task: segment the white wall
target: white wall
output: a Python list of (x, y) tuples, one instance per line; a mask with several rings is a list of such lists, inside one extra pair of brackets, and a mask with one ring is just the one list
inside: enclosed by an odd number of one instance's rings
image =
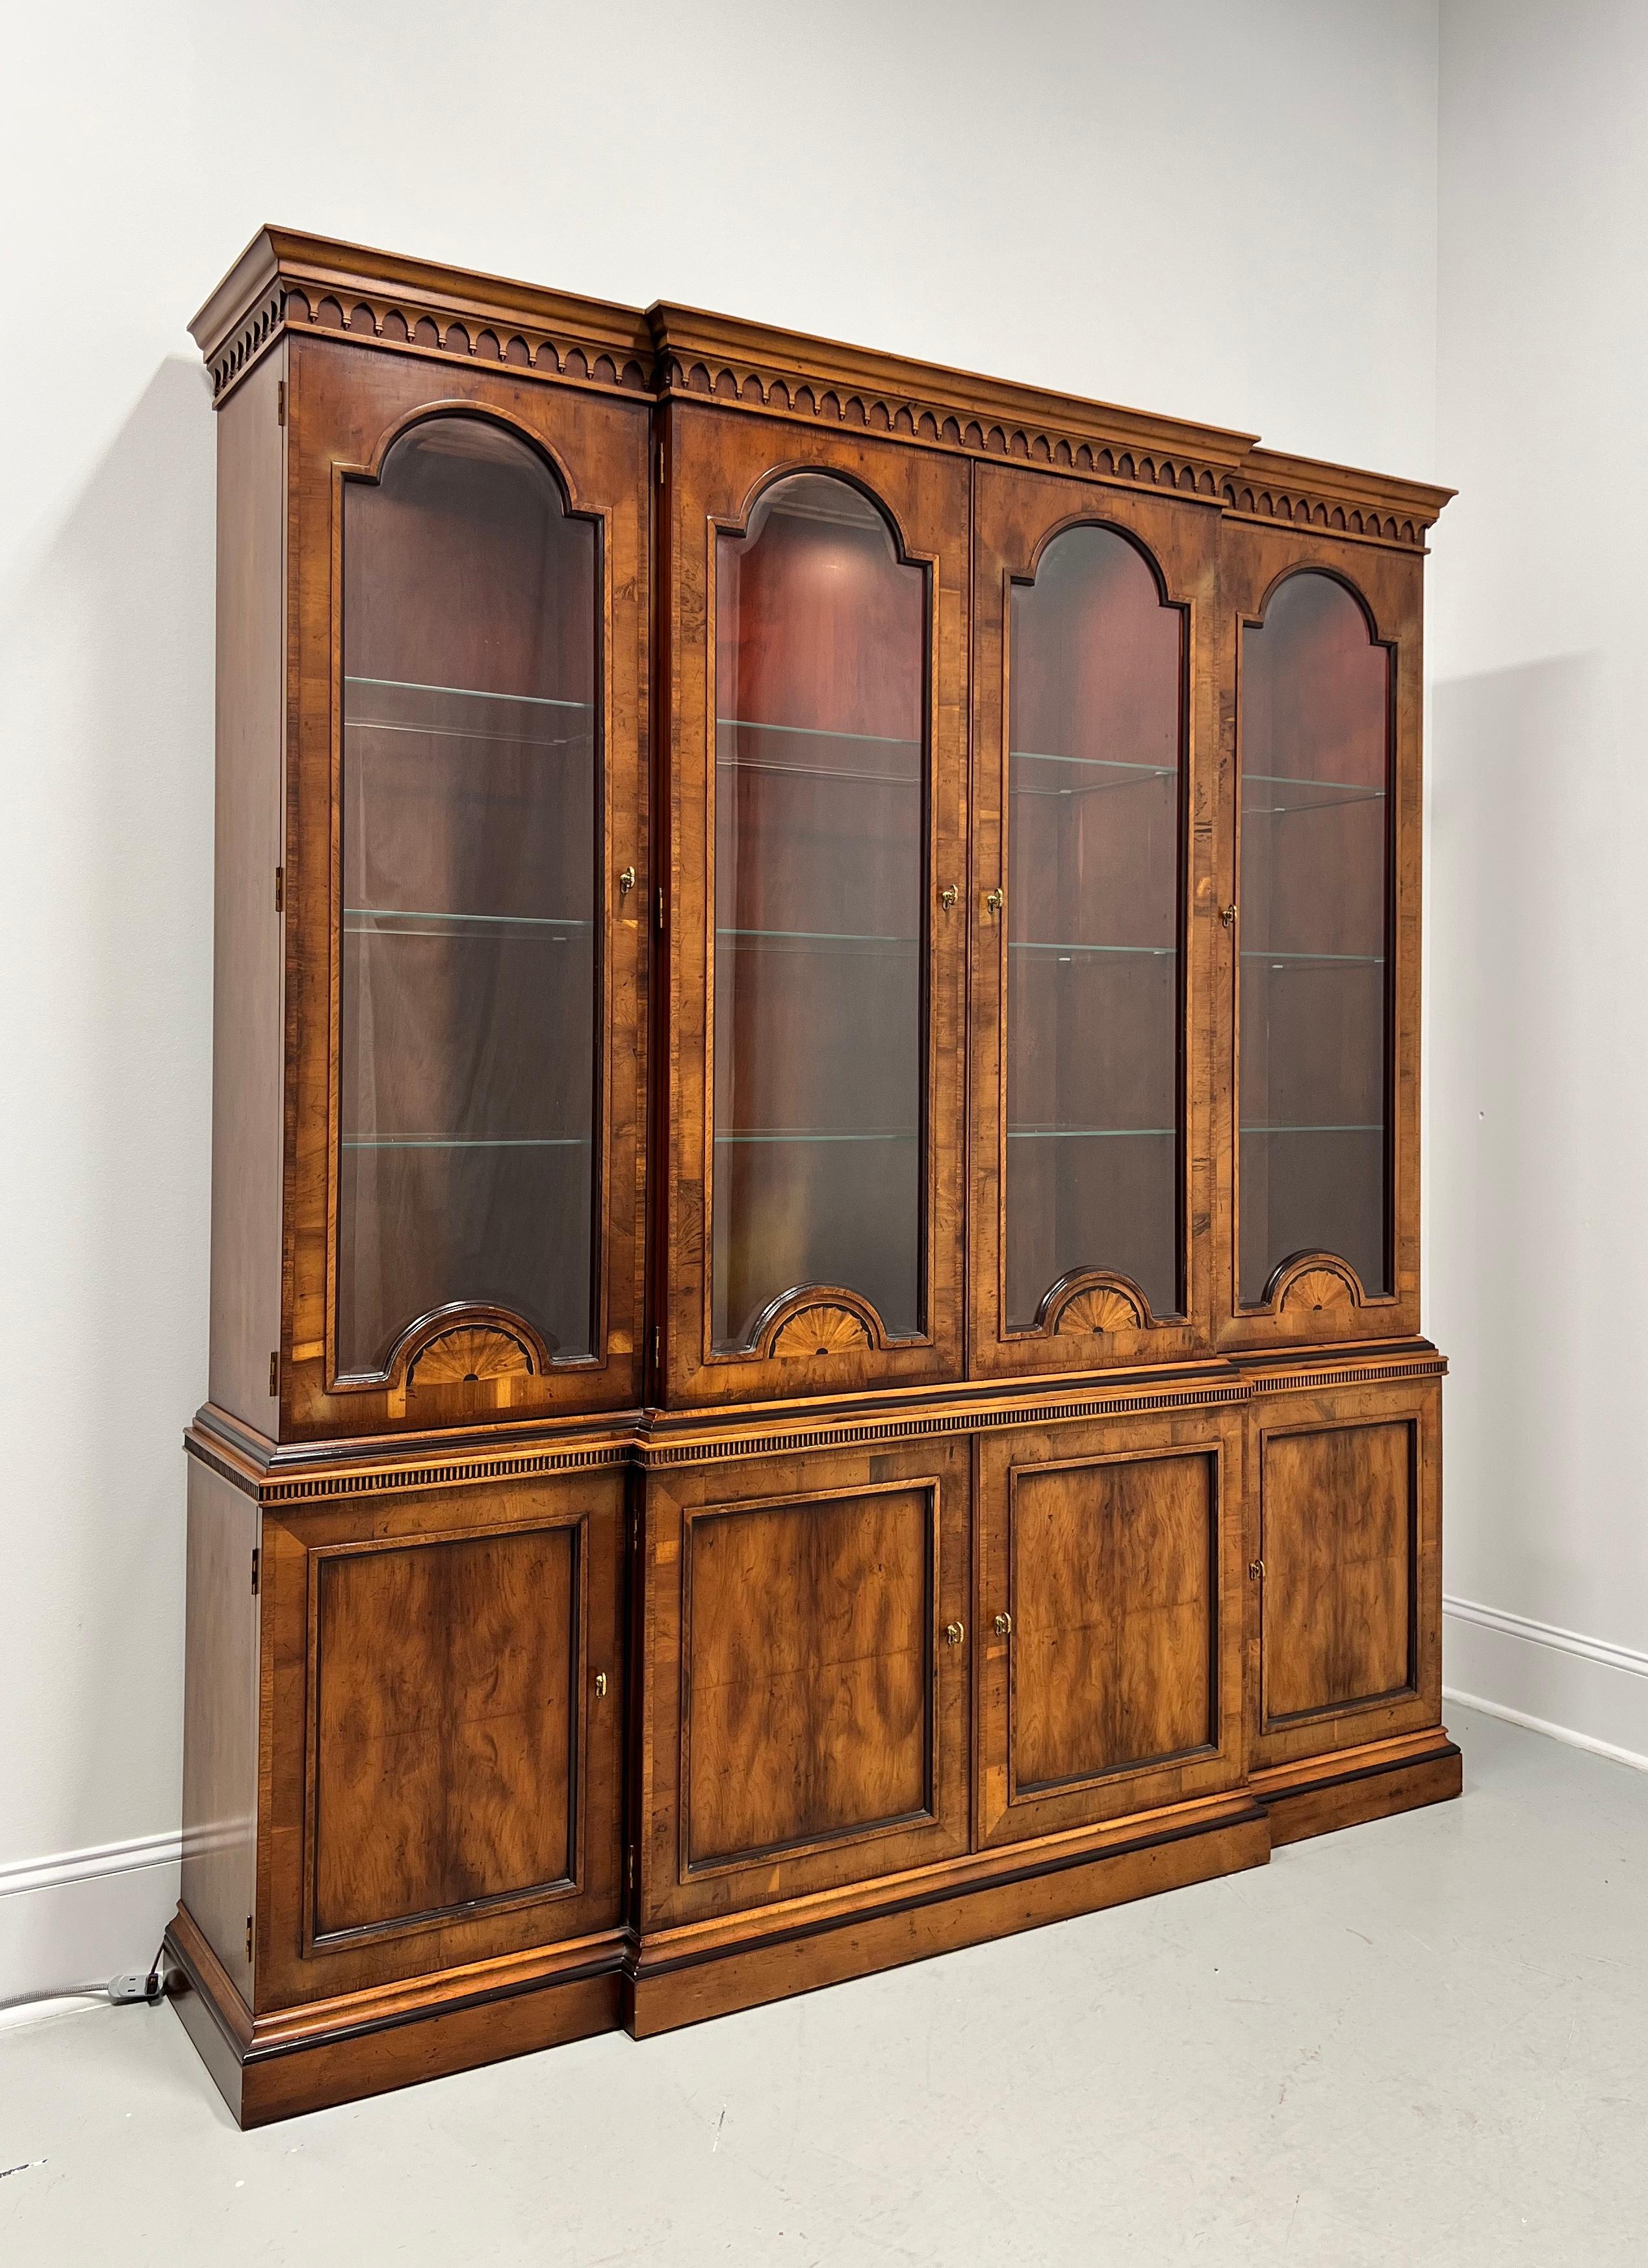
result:
[(1433, 469), (1436, 0), (849, 0), (832, 10), (499, 0), (465, 9), (292, 0), (279, 7), (163, 0), (144, 10), (66, 0), (11, 24), (0, 95), (5, 507), (0, 517), (0, 713), (5, 802), (0, 821), (0, 1994), (145, 1958), (174, 1895), (180, 1772), (183, 1477), (179, 1432), (204, 1393), (210, 956), (213, 430), (185, 319), (266, 218), (636, 303), (660, 295), (1262, 432), (1276, 446), (1424, 477)]
[(1461, 1607), (1447, 1624), (1449, 1683), (1648, 1759), (1648, 738), (1643, 717), (1648, 584), (1648, 9), (1633, 0), (1445, 0), (1441, 16), (1438, 462), (1461, 491), (1436, 533), (1431, 608), (1432, 847), (1429, 1054), (1431, 1329), (1455, 1359), (1447, 1406), (1446, 1588)]

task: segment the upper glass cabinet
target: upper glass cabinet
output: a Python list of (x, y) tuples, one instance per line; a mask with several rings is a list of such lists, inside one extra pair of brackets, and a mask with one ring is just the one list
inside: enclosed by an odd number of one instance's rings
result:
[(1010, 1332), (1045, 1329), (1073, 1278), (1104, 1272), (1128, 1282), (1076, 1292), (1094, 1310), (1088, 1329), (1144, 1328), (1184, 1311), (1181, 973), (1185, 612), (1165, 600), (1152, 567), (1131, 540), (1112, 528), (1081, 524), (1057, 534), (1041, 555), (1033, 580), (1012, 583), (1010, 603), (1005, 795), (1005, 1326)]
[[(520, 437), (477, 416), (441, 415), (414, 426), (391, 447), (378, 478), (343, 483), (340, 962), (335, 1345), (340, 1376), (380, 1374), (398, 1338), (436, 1311), (468, 1304), (502, 1310), (528, 1324), (550, 1359), (591, 1358), (596, 1351), (600, 668), (596, 524), (571, 514), (549, 463)], [(458, 1346), (448, 1360), (485, 1362), (486, 1353)]]
[(1238, 953), (1240, 1300), (1247, 1307), (1266, 1302), (1285, 1263), (1318, 1252), (1349, 1263), (1368, 1298), (1390, 1294), (1390, 1045), (1392, 697), (1390, 650), (1374, 638), (1361, 601), (1335, 576), (1306, 569), (1286, 576), (1241, 634)]
[(865, 1344), (864, 1301), (887, 1341), (924, 1332), (924, 1186), (928, 575), (902, 559), (887, 518), (857, 485), (822, 473), (797, 473), (766, 488), (743, 528), (717, 534), (715, 559), (711, 1348), (720, 1353), (753, 1349), (791, 1292), (817, 1285), (855, 1295), (839, 1307), (813, 1303), (781, 1328), (770, 1352), (811, 1357)]

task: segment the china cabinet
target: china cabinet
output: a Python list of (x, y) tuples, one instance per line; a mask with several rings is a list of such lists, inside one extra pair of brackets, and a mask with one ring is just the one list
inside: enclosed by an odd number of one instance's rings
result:
[(184, 1885), (169, 1940), (178, 2010), (239, 2120), (249, 2124), (622, 2024), (636, 2036), (1265, 1860), (1273, 1845), (1457, 1793), (1460, 1759), (1439, 1722), (1439, 1354), (1417, 1334), (1422, 559), (1446, 490), (1280, 455), (1246, 434), (1151, 416), (661, 304), (642, 312), (267, 229), (195, 319), (218, 413), (218, 587), (215, 1057), (210, 1397), (189, 1427)]

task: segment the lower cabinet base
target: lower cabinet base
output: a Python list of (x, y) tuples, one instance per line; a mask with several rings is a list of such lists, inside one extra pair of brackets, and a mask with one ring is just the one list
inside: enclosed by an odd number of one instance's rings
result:
[(168, 1989), (177, 2014), (240, 2127), (246, 2129), (614, 2029), (621, 2022), (621, 1933), (515, 1962), (494, 1963), (344, 2000), (317, 2004), (254, 2020), (186, 1909), (180, 1906), (164, 1940), (173, 1971)]
[(1459, 1797), (1462, 1789), (1462, 1754), (1441, 1727), (1414, 1734), (1249, 1774), (1248, 1786), (1268, 1815), (1269, 1841), (1274, 1847)]
[(1255, 1772), (1240, 1792), (1012, 1851), (979, 1854), (937, 1869), (636, 1940), (625, 1932), (254, 2019), (187, 1909), (180, 1906), (166, 1938), (174, 2008), (238, 2123), (246, 2129), (623, 2027), (638, 2039), (987, 1940), (1267, 1863), (1274, 1846), (1450, 1799), (1461, 1792), (1460, 1752), (1441, 1728)]
[(960, 1863), (937, 1879), (917, 1877), (867, 1886), (847, 1901), (808, 1901), (808, 1908), (737, 1916), (736, 1919), (644, 1940), (624, 1984), (624, 2023), (636, 2039), (993, 1939), (1269, 1862), (1270, 1838), (1262, 1809), (1240, 1794), (1198, 1807), (1194, 1820), (1160, 1813), (1078, 1839)]

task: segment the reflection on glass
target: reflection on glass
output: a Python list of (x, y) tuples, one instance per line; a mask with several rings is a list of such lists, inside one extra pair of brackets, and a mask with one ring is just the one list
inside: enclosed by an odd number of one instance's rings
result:
[(762, 494), (745, 534), (717, 540), (712, 1337), (718, 1351), (748, 1345), (763, 1309), (787, 1292), (807, 1284), (838, 1285), (869, 1298), (894, 1337), (923, 1329), (922, 1298), (926, 583), (923, 569), (900, 563), (888, 524), (863, 494), (840, 480), (812, 474), (786, 477)]
[(1370, 1294), (1387, 1292), (1387, 1001), (1390, 742), (1388, 650), (1372, 643), (1362, 608), (1341, 583), (1318, 571), (1291, 575), (1272, 595), (1262, 625), (1243, 630), (1240, 913), (1240, 1292), (1246, 1304), (1261, 1303), (1276, 1267), (1299, 1252), (1325, 1250), (1350, 1261)]
[(453, 1300), (495, 1302), (526, 1318), (563, 1356), (593, 1351), (597, 576), (593, 525), (567, 516), (555, 477), (526, 444), (476, 419), (449, 416), (421, 424), (393, 447), (379, 482), (346, 484), (344, 533), (342, 866), (337, 1340), (341, 1372), (372, 1371), (408, 1324)]
[(1153, 573), (1132, 543), (1112, 530), (1080, 526), (1056, 538), (1042, 557), (1034, 583), (1012, 587), (1008, 783), (1006, 1281), (1009, 1328), (1031, 1327), (1046, 1292), (1077, 1269), (1101, 1268), (1133, 1278), (1159, 1316), (1181, 1312), (1179, 1032), (1182, 612), (1161, 600)]

